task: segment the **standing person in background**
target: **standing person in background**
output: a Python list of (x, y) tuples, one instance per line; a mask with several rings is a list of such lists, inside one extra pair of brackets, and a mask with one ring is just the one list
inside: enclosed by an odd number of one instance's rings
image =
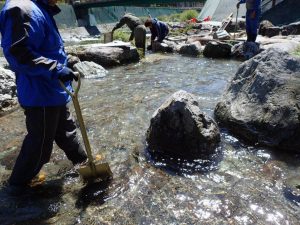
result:
[(87, 157), (78, 139), (76, 131), (76, 126), (67, 104), (70, 100), (70, 96), (62, 88), (59, 81), (63, 82), (68, 90), (72, 90), (71, 84), (72, 80), (77, 80), (77, 77), (71, 69), (67, 67), (67, 56), (64, 50), (63, 42), (53, 17), (53, 16), (61, 11), (56, 4), (57, 0), (8, 0), (5, 4), (0, 14), (0, 29), (2, 37), (1, 43), (4, 54), (11, 68), (15, 72), (19, 104), (24, 110), (26, 119), (27, 134), (24, 140), (19, 154), (8, 182), (8, 187), (12, 194), (21, 194), (29, 185), (32, 180), (39, 172), (44, 164), (46, 164), (50, 159), (54, 141), (65, 153), (67, 157), (74, 165), (82, 163), (86, 161)]
[(135, 40), (135, 44), (137, 48), (142, 48), (144, 53), (145, 53), (146, 37), (146, 29), (141, 20), (137, 17), (132, 14), (128, 13), (126, 13), (114, 27), (112, 31), (113, 34), (115, 30), (120, 28), (126, 24), (130, 29), (131, 31), (131, 35), (129, 39), (129, 41), (132, 41), (134, 38)]
[(255, 42), (257, 37), (258, 30), (259, 24), (259, 20), (261, 13), (261, 0), (241, 0), (236, 4), (237, 8), (239, 8), (240, 4), (246, 3), (246, 10), (247, 8), (246, 17), (246, 23), (247, 41), (250, 42)]
[(154, 18), (150, 18), (146, 20), (145, 25), (145, 26), (150, 28), (151, 34), (151, 44), (148, 48), (148, 49), (152, 49), (153, 43), (156, 41), (160, 43), (163, 42), (163, 41), (168, 34), (169, 33), (169, 29), (167, 25), (167, 24), (164, 23)]

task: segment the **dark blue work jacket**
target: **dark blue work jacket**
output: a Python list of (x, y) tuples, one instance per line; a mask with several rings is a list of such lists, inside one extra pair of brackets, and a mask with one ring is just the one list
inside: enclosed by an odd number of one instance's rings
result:
[(169, 31), (169, 30), (168, 26), (164, 23), (154, 18), (153, 20), (152, 18), (152, 28), (150, 29), (151, 33), (151, 40), (155, 40), (156, 36), (158, 42), (162, 42), (167, 35), (168, 35)]
[[(57, 6), (51, 7), (46, 4), (47, 0), (7, 0), (0, 14), (0, 29), (2, 37), (1, 44), (5, 56), (11, 68), (16, 73), (16, 80), (19, 103), (23, 106), (43, 107), (50, 106), (57, 106), (64, 105), (70, 101), (70, 97), (61, 87), (57, 78), (64, 67), (67, 63), (67, 56), (64, 50), (63, 41), (60, 35), (54, 20), (52, 16), (60, 11)], [(66, 82), (65, 85), (70, 91), (72, 88), (70, 82)]]

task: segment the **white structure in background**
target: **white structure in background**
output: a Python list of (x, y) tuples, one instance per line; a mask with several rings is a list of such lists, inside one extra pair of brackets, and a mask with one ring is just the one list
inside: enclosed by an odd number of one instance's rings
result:
[[(229, 13), (233, 13), (233, 18), (235, 18), (236, 17), (237, 9), (236, 7), (237, 1), (231, 0), (207, 0), (203, 8), (198, 17), (199, 20), (203, 20), (203, 19), (208, 17), (208, 16), (214, 21), (221, 21), (226, 18), (231, 14)], [(240, 7), (239, 10), (239, 17), (245, 16), (246, 15), (246, 11), (245, 7)]]

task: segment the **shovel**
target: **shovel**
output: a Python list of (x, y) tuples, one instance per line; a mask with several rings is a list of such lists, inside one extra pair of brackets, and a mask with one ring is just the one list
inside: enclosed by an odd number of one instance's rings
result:
[(62, 81), (59, 81), (63, 89), (71, 96), (76, 114), (84, 143), (86, 152), (88, 157), (88, 162), (86, 165), (82, 165), (78, 170), (79, 174), (81, 175), (84, 180), (89, 181), (96, 180), (94, 179), (100, 178), (101, 180), (105, 180), (109, 178), (113, 175), (110, 168), (108, 163), (100, 163), (94, 162), (90, 145), (89, 141), (85, 127), (78, 99), (78, 94), (81, 84), (80, 74), (77, 72), (75, 73), (78, 78), (78, 83), (76, 89), (72, 92), (67, 89)]

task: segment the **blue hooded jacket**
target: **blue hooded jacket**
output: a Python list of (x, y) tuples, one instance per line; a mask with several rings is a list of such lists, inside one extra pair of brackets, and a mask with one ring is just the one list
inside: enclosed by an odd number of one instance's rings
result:
[[(52, 15), (61, 12), (57, 6), (53, 7), (48, 6), (47, 0), (7, 0), (0, 14), (0, 29), (2, 37), (1, 44), (5, 56), (11, 68), (16, 73), (16, 82), (19, 102), (21, 106), (30, 107), (61, 106), (70, 101), (70, 97), (62, 88), (57, 77), (63, 72), (67, 62), (67, 56), (64, 50), (63, 41), (60, 35)], [(73, 90), (69, 81), (65, 83), (68, 90)]]
[(169, 31), (169, 30), (168, 26), (164, 23), (160, 21), (155, 18), (153, 19), (152, 20), (152, 28), (150, 29), (151, 31), (151, 40), (155, 40), (156, 36), (158, 42), (162, 42), (167, 35), (168, 35)]

